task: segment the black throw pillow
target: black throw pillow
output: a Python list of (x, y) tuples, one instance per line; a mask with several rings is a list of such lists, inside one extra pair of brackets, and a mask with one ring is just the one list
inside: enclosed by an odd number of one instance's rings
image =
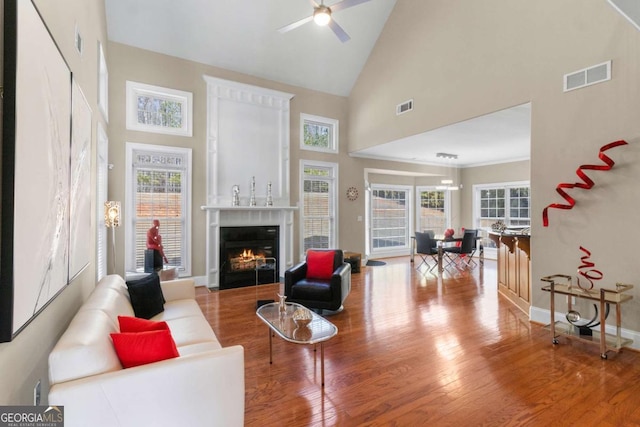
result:
[(148, 319), (164, 311), (164, 306), (165, 300), (161, 289), (159, 276), (155, 272), (145, 277), (137, 280), (126, 281), (132, 306), (136, 317)]

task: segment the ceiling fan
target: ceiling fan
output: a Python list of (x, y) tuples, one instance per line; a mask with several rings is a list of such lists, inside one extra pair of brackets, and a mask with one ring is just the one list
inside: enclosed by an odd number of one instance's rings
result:
[(332, 13), (352, 7), (371, 0), (343, 0), (330, 6), (331, 7), (324, 5), (323, 0), (318, 5), (314, 0), (310, 0), (314, 10), (312, 15), (287, 25), (279, 29), (278, 32), (285, 33), (313, 20), (317, 25), (322, 26), (328, 25), (336, 35), (340, 41), (344, 43), (350, 40), (350, 37), (344, 30), (332, 17)]

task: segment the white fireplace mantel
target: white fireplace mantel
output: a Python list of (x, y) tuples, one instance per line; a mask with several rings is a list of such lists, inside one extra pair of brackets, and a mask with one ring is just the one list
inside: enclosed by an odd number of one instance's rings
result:
[(279, 259), (280, 273), (293, 265), (293, 214), (299, 208), (294, 206), (257, 206), (253, 207), (247, 206), (200, 206), (206, 213), (207, 234), (206, 239), (206, 272), (207, 288), (219, 288), (220, 266), (220, 227), (239, 226), (279, 226)]
[[(207, 178), (206, 183), (207, 205), (201, 207), (206, 213), (206, 281), (209, 288), (219, 287), (220, 226), (279, 226), (279, 267), (281, 272), (293, 265), (293, 226), (295, 207), (290, 206), (290, 101), (293, 94), (203, 75), (207, 85)], [(232, 206), (232, 188), (239, 186), (239, 201), (242, 206)], [(253, 184), (258, 206), (248, 206)], [(275, 206), (264, 206), (269, 194)]]

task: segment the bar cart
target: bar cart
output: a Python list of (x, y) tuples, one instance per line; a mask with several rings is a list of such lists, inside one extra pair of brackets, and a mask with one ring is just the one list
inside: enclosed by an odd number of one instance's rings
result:
[[(621, 304), (632, 299), (632, 295), (624, 293), (633, 288), (633, 285), (617, 283), (614, 289), (596, 289), (586, 290), (572, 284), (572, 276), (557, 274), (544, 277), (541, 280), (550, 284), (542, 286), (542, 290), (550, 293), (550, 323), (546, 328), (551, 331), (553, 345), (558, 343), (558, 337), (560, 336), (593, 344), (599, 344), (601, 359), (607, 359), (607, 351), (619, 352), (623, 347), (627, 347), (634, 341), (621, 337)], [(578, 298), (595, 301), (594, 305), (597, 314), (590, 324), (578, 325), (572, 322), (572, 318), (580, 318), (579, 313), (573, 310), (574, 299)], [(562, 295), (567, 297), (567, 323), (555, 320), (555, 295)], [(616, 322), (616, 335), (606, 333), (606, 319), (611, 305), (615, 306)]]

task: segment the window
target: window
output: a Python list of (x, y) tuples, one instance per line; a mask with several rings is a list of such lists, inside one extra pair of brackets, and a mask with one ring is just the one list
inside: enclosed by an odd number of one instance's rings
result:
[(126, 86), (127, 95), (126, 110), (126, 117), (127, 129), (134, 130), (185, 136), (192, 136), (192, 93), (140, 83), (127, 81)]
[(409, 224), (410, 226), (409, 206), (410, 188), (406, 187), (388, 186), (382, 186), (372, 185), (371, 204), (371, 245), (372, 251), (379, 251), (392, 249), (409, 248)]
[(305, 114), (301, 115), (301, 133), (300, 137), (301, 145), (301, 149), (338, 153), (338, 120)]
[(102, 45), (99, 41), (98, 44), (98, 104), (105, 121), (108, 122), (108, 71)]
[(302, 247), (304, 252), (310, 248), (329, 248), (337, 246), (336, 235), (336, 204), (337, 164), (331, 163), (301, 161), (301, 173), (303, 210), (302, 211)]
[(191, 220), (190, 216), (191, 198), (191, 149), (127, 143), (127, 160), (126, 197), (128, 209), (124, 209), (127, 219), (125, 235), (126, 267), (127, 271), (144, 272), (144, 252), (146, 248), (146, 234), (155, 219), (160, 221), (160, 233), (165, 254), (169, 266), (177, 267), (181, 275), (189, 276), (191, 272), (190, 257), (190, 240)]
[(96, 248), (96, 276), (97, 281), (101, 280), (107, 273), (107, 230), (105, 225), (104, 212), (104, 204), (107, 200), (108, 188), (108, 138), (100, 121), (97, 125), (97, 164), (96, 168), (97, 172), (97, 192), (97, 199), (96, 220), (97, 225)]
[[(517, 182), (515, 183), (510, 183), (483, 185), (478, 185), (474, 186), (475, 199), (474, 200), (474, 212), (476, 226), (480, 229), (487, 230), (491, 230), (491, 225), (498, 221), (503, 221), (506, 226), (515, 227), (526, 227), (530, 226), (530, 187), (528, 182)], [(482, 240), (485, 247), (495, 247), (495, 244), (490, 240), (486, 238)]]
[(417, 197), (418, 201), (417, 205), (418, 231), (433, 230), (436, 235), (443, 234), (449, 223), (449, 191), (437, 190), (432, 187), (417, 187)]

